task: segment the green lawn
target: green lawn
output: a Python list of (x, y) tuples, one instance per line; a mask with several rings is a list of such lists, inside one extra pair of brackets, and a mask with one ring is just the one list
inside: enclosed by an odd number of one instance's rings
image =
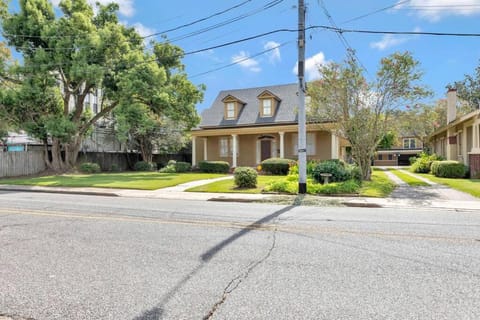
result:
[(120, 173), (81, 174), (74, 174), (28, 178), (1, 179), (0, 184), (19, 185), (47, 186), (66, 187), (91, 187), (114, 188), (130, 189), (153, 190), (173, 186), (191, 181), (214, 178), (225, 176), (224, 174), (188, 173), (169, 173), (147, 172), (122, 172)]
[(431, 174), (418, 174), (434, 182), (441, 184), (446, 185), (452, 188), (472, 195), (480, 198), (480, 179), (464, 179), (442, 178), (436, 177)]
[[(220, 181), (197, 187), (186, 190), (192, 192), (201, 192), (224, 193), (261, 193), (266, 185), (272, 182), (280, 182), (285, 180), (287, 176), (268, 176), (258, 175), (258, 181), (257, 188), (245, 189), (239, 189), (235, 187), (233, 179)], [(359, 193), (361, 196), (376, 197), (386, 197), (392, 192), (395, 187), (395, 184), (389, 180), (385, 173), (381, 171), (374, 171), (372, 174), (372, 181), (363, 182), (362, 186)]]
[(403, 181), (410, 185), (415, 187), (418, 186), (429, 186), (429, 184), (411, 175), (400, 170), (394, 169), (389, 169), (389, 170)]
[(194, 192), (201, 192), (224, 193), (250, 193), (255, 194), (261, 193), (264, 187), (271, 182), (285, 179), (285, 176), (275, 176), (259, 175), (257, 179), (257, 188), (237, 188), (234, 183), (233, 179), (214, 182), (209, 184), (191, 188), (185, 191)]
[(389, 179), (385, 172), (381, 170), (377, 169), (373, 169), (371, 177), (371, 181), (365, 181), (363, 182), (359, 192), (360, 196), (371, 197), (387, 197), (394, 190), (396, 185)]

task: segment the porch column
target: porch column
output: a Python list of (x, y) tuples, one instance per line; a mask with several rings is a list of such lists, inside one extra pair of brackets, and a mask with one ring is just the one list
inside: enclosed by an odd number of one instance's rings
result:
[(331, 133), (331, 159), (337, 159), (339, 158), (338, 151), (338, 138), (335, 134)]
[(232, 134), (233, 142), (232, 140), (233, 145), (232, 158), (232, 167), (235, 168), (237, 167), (237, 137), (239, 137), (235, 134)]
[(196, 165), (196, 136), (192, 136), (192, 167), (195, 167)]
[(203, 160), (206, 161), (208, 160), (207, 151), (207, 138), (204, 138), (203, 141), (203, 151), (204, 155)]
[(480, 124), (479, 123), (475, 123), (472, 127), (473, 138), (472, 145), (473, 143), (471, 152), (474, 153), (480, 153), (480, 135), (479, 128)]
[(279, 132), (280, 140), (280, 158), (284, 158), (284, 136), (285, 132)]

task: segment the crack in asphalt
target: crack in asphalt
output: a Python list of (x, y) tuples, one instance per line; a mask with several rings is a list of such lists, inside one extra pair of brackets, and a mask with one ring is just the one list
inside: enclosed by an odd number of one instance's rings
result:
[(217, 310), (226, 300), (231, 293), (238, 288), (241, 283), (248, 278), (252, 271), (258, 266), (267, 260), (270, 256), (274, 249), (276, 245), (276, 240), (277, 228), (275, 227), (273, 231), (272, 238), (272, 243), (268, 251), (264, 257), (259, 260), (255, 262), (250, 263), (244, 272), (238, 275), (231, 280), (225, 288), (222, 295), (221, 299), (215, 303), (207, 314), (201, 319), (208, 320), (212, 318)]

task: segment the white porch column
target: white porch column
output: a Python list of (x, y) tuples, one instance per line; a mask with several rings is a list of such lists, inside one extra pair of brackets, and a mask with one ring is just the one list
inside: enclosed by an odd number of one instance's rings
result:
[(279, 132), (280, 140), (280, 158), (284, 158), (284, 138), (285, 132)]
[(204, 138), (203, 141), (203, 151), (204, 155), (203, 160), (206, 161), (208, 160), (208, 153), (207, 149), (208, 151), (207, 144), (207, 138)]
[(480, 151), (480, 134), (479, 130), (480, 125), (479, 123), (475, 123), (472, 127), (473, 135), (473, 140), (472, 142), (473, 144), (471, 152), (475, 153), (479, 153)]
[(232, 140), (233, 145), (232, 158), (232, 167), (235, 168), (237, 167), (237, 152), (238, 154), (237, 147), (237, 137), (239, 137), (235, 134), (232, 134), (233, 142)]
[(331, 158), (334, 159), (338, 159), (339, 157), (338, 142), (338, 138), (335, 134), (331, 133)]
[(196, 137), (194, 136), (192, 136), (192, 167), (196, 166)]

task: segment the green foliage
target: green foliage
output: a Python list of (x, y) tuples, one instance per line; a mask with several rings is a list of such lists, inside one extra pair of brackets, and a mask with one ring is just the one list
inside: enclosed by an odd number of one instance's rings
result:
[(175, 170), (178, 173), (182, 173), (186, 172), (191, 171), (191, 164), (187, 162), (177, 162), (174, 164)]
[(378, 144), (378, 149), (390, 149), (395, 145), (397, 138), (396, 133), (392, 131), (389, 131), (385, 133), (382, 138)]
[(416, 173), (429, 173), (431, 169), (432, 162), (435, 161), (439, 160), (443, 160), (443, 158), (442, 157), (435, 154), (430, 155), (423, 152), (422, 152), (412, 165), (411, 170)]
[[(349, 180), (344, 182), (337, 182), (321, 185), (323, 184), (316, 183), (311, 179), (307, 179), (307, 193), (310, 194), (352, 194), (357, 193), (360, 187), (359, 183), (353, 180)], [(298, 177), (293, 175), (287, 177), (283, 180), (273, 182), (266, 186), (265, 191), (268, 192), (276, 192), (292, 194), (297, 194), (298, 190)]]
[(328, 173), (332, 175), (329, 180), (331, 182), (339, 182), (349, 180), (351, 177), (347, 170), (344, 162), (336, 159), (331, 159), (333, 160), (328, 160), (322, 161), (316, 165), (313, 171), (312, 176), (314, 180), (318, 183), (323, 183), (323, 177), (320, 175), (323, 173)]
[(347, 172), (351, 179), (360, 183), (361, 185), (362, 179), (362, 175), (361, 171), (359, 167), (355, 165), (350, 165), (348, 166), (347, 167)]
[(319, 65), (320, 80), (309, 84), (308, 89), (308, 94), (311, 98), (308, 116), (311, 121), (328, 121), (334, 124), (336, 128), (350, 143), (353, 158), (361, 170), (363, 180), (369, 180), (371, 173), (371, 160), (381, 138), (385, 135), (388, 128), (387, 122), (396, 107), (412, 102), (429, 94), (420, 81), (422, 74), (417, 63), (409, 52), (404, 53), (395, 53), (382, 59), (374, 80), (369, 83), (364, 75), (364, 71), (351, 56), (343, 64), (331, 63)]
[(113, 163), (111, 166), (110, 171), (113, 172), (120, 172), (121, 170), (120, 166), (117, 164)]
[(230, 169), (230, 166), (228, 162), (224, 161), (201, 161), (198, 163), (198, 167), (201, 172), (208, 173), (228, 173)]
[(101, 172), (101, 169), (99, 165), (100, 164), (88, 162), (83, 162), (79, 167), (79, 171), (83, 173), (89, 173), (87, 174), (97, 173)]
[[(307, 176), (311, 176), (315, 167), (316, 166), (318, 162), (316, 161), (308, 161), (306, 170)], [(289, 170), (288, 175), (297, 174), (298, 176), (298, 164), (296, 161), (295, 164), (290, 166)]]
[(175, 168), (175, 165), (171, 164), (168, 164), (168, 165), (164, 167), (159, 170), (160, 173), (175, 173), (177, 172)]
[(290, 167), (295, 165), (295, 161), (290, 159), (278, 158), (271, 158), (265, 160), (261, 162), (262, 171), (268, 174), (277, 175), (287, 175), (289, 172)]
[(234, 181), (236, 186), (240, 188), (256, 188), (257, 184), (257, 173), (253, 168), (247, 167), (237, 167), (234, 171)]
[[(31, 135), (43, 141), (51, 141), (52, 160), (45, 159), (48, 167), (57, 171), (67, 170), (75, 165), (81, 142), (96, 122), (119, 107), (124, 107), (124, 113), (118, 113), (119, 119), (116, 127), (121, 138), (133, 141), (134, 149), (141, 150), (144, 160), (151, 161), (151, 151), (154, 147), (164, 151), (166, 144), (171, 150), (186, 143), (185, 133), (198, 123), (199, 118), (194, 105), (203, 99), (204, 86), (196, 86), (189, 81), (182, 62), (183, 50), (165, 39), (160, 43), (151, 40), (148, 45), (135, 29), (120, 22), (117, 16), (118, 4), (101, 5), (97, 2), (95, 11), (87, 0), (61, 1), (57, 13), (49, 0), (26, 1), (22, 1), (9, 7), (0, 7), (2, 31), (7, 44), (22, 55), (20, 63), (7, 65), (2, 62), (0, 67), (15, 83), (0, 95), (0, 121), (7, 121), (16, 128), (25, 130)], [(85, 108), (85, 97), (94, 92), (100, 91), (99, 99), (102, 106), (98, 114), (94, 115)], [(0, 45), (0, 59), (5, 56), (4, 47)]]
[(155, 171), (157, 166), (156, 165), (155, 163), (144, 161), (139, 161), (135, 163), (134, 168), (135, 171)]
[(463, 164), (456, 161), (433, 161), (431, 167), (432, 174), (437, 177), (446, 178), (464, 178), (468, 171), (468, 167)]

